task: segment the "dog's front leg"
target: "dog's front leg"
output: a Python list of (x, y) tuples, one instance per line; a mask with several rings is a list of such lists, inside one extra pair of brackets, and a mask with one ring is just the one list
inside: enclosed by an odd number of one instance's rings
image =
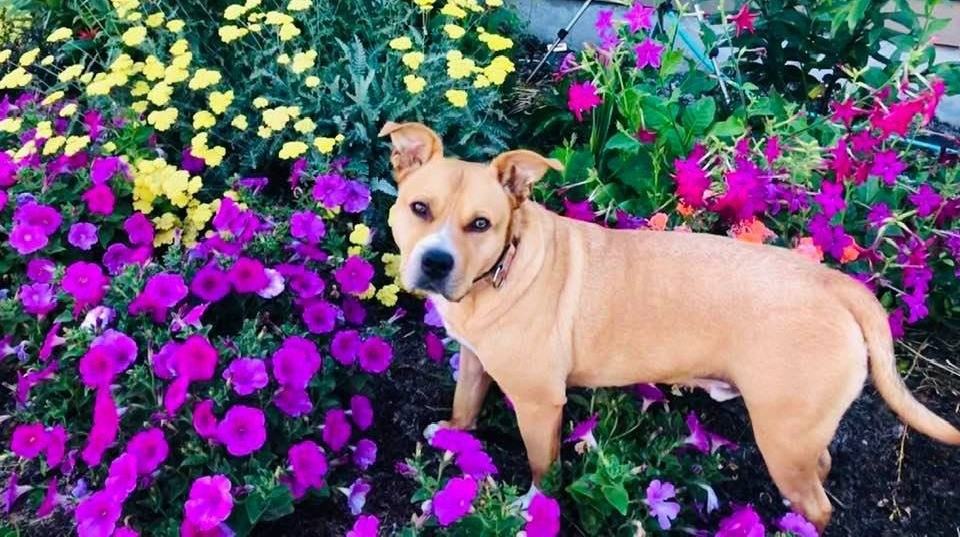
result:
[(489, 390), (492, 380), (475, 353), (461, 345), (459, 370), (454, 397), (452, 417), (449, 421), (440, 422), (440, 427), (468, 430), (476, 429), (476, 423), (484, 401)]
[(552, 404), (547, 402), (531, 400), (520, 400), (514, 402), (519, 427), (526, 450), (534, 487), (539, 486), (542, 478), (559, 456), (560, 432), (563, 405)]

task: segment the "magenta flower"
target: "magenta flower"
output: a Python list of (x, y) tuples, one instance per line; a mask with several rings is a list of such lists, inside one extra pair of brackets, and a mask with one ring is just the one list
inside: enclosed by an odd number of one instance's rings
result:
[(53, 323), (44, 338), (43, 343), (38, 354), (41, 361), (46, 362), (52, 357), (54, 349), (59, 346), (64, 345), (67, 340), (58, 335), (61, 327), (61, 323)]
[(109, 491), (104, 490), (93, 494), (80, 502), (75, 511), (74, 515), (77, 523), (76, 528), (79, 537), (97, 537), (112, 536), (121, 514), (121, 505)]
[(361, 470), (366, 470), (375, 462), (377, 454), (377, 444), (368, 439), (360, 439), (357, 443), (353, 453), (353, 460), (355, 465)]
[(47, 442), (45, 448), (45, 455), (48, 467), (53, 468), (57, 468), (63, 462), (66, 451), (68, 436), (66, 429), (61, 425), (55, 425), (47, 434)]
[(349, 366), (356, 362), (361, 343), (361, 338), (359, 333), (354, 330), (342, 330), (335, 334), (330, 344), (330, 352), (334, 359), (341, 364), (345, 366)]
[(662, 56), (665, 46), (649, 37), (634, 47), (636, 61), (635, 68), (642, 69), (648, 66), (656, 69), (660, 68), (662, 61)]
[(856, 107), (856, 103), (851, 99), (846, 100), (841, 102), (837, 101), (831, 102), (832, 116), (833, 121), (845, 124), (846, 126), (850, 126), (853, 121), (858, 115), (864, 112)]
[(301, 498), (309, 488), (321, 489), (324, 485), (324, 478), (328, 469), (327, 461), (320, 447), (315, 443), (309, 440), (305, 440), (290, 447), (287, 455), (292, 472), (291, 490), (295, 498)]
[(111, 462), (106, 479), (104, 483), (104, 489), (112, 495), (117, 501), (121, 503), (127, 499), (130, 494), (136, 487), (138, 474), (137, 469), (138, 462), (135, 457), (128, 452), (124, 452)]
[(325, 415), (322, 434), (323, 440), (334, 452), (340, 452), (349, 440), (352, 430), (350, 425), (343, 410), (335, 408), (327, 411)]
[(102, 115), (99, 111), (91, 109), (84, 113), (83, 118), (84, 126), (92, 140), (97, 140), (103, 131), (102, 123), (103, 119)]
[(485, 452), (481, 450), (472, 450), (459, 453), (456, 458), (455, 462), (459, 469), (466, 475), (478, 479), (482, 479), (488, 476), (497, 474), (498, 470), (494, 464), (490, 456)]
[(203, 335), (194, 335), (185, 340), (174, 352), (173, 357), (176, 373), (189, 381), (206, 381), (213, 378), (218, 358), (217, 351)]
[(266, 441), (265, 416), (261, 409), (242, 405), (235, 405), (226, 412), (226, 414), (217, 426), (217, 440), (225, 445), (227, 450), (231, 455), (239, 457), (248, 455), (260, 449)]
[(102, 300), (109, 282), (99, 265), (87, 262), (77, 261), (66, 268), (62, 283), (63, 289), (75, 299), (77, 309), (87, 306), (95, 306)]
[(118, 366), (114, 359), (113, 354), (108, 350), (106, 346), (98, 345), (93, 345), (80, 359), (78, 365), (81, 379), (84, 385), (90, 388), (94, 388), (107, 387), (113, 380), (118, 372)]
[(347, 502), (350, 513), (355, 516), (361, 513), (365, 505), (367, 495), (371, 489), (371, 485), (361, 478), (357, 478), (348, 489), (340, 488), (340, 491), (347, 495)]
[(93, 245), (97, 243), (98, 239), (97, 233), (98, 229), (94, 224), (79, 222), (72, 225), (68, 233), (68, 242), (72, 245), (82, 250), (86, 251), (91, 249)]
[(425, 338), (426, 353), (429, 359), (435, 363), (439, 363), (443, 361), (445, 350), (442, 340), (433, 332), (427, 331)]
[(104, 184), (94, 185), (80, 197), (86, 204), (89, 211), (94, 214), (109, 216), (113, 214), (116, 199), (114, 193), (108, 185)]
[(59, 502), (57, 490), (58, 484), (58, 480), (57, 476), (53, 476), (48, 483), (44, 497), (35, 514), (37, 519), (41, 519), (52, 514)]
[(870, 169), (870, 174), (880, 177), (886, 186), (892, 186), (896, 184), (896, 179), (903, 171), (907, 169), (907, 165), (901, 161), (896, 152), (892, 150), (887, 150), (876, 153), (873, 163)]
[(695, 413), (691, 411), (686, 417), (686, 421), (690, 434), (684, 441), (684, 445), (690, 445), (702, 453), (715, 453), (719, 448), (726, 447), (736, 448), (735, 444), (721, 436), (708, 431), (703, 427)]
[(472, 477), (460, 477), (452, 479), (439, 491), (435, 494), (432, 504), (433, 513), (441, 526), (446, 527), (463, 518), (472, 508), (472, 502), (476, 497), (478, 490), (477, 482)]
[(309, 211), (294, 212), (290, 220), (290, 231), (292, 236), (303, 241), (308, 244), (315, 244), (322, 240), (325, 235), (326, 231), (325, 225), (322, 219), (314, 213)]
[(245, 257), (240, 257), (234, 264), (229, 271), (228, 277), (230, 282), (238, 293), (255, 293), (267, 287), (270, 282), (264, 266), (257, 260)]
[(668, 501), (675, 496), (675, 488), (671, 483), (658, 480), (653, 480), (646, 489), (646, 496), (644, 503), (648, 506), (649, 512), (651, 517), (656, 518), (661, 529), (668, 530), (671, 528), (671, 521), (676, 518), (680, 510), (680, 504), (674, 501)]
[(705, 206), (704, 195), (710, 184), (710, 179), (706, 172), (699, 163), (699, 155), (695, 153), (684, 159), (676, 159), (674, 163), (676, 171), (675, 178), (677, 185), (677, 194), (683, 203), (695, 208), (701, 208)]
[(334, 277), (344, 292), (352, 294), (361, 294), (367, 291), (374, 274), (374, 270), (371, 264), (364, 259), (358, 256), (350, 256), (334, 273)]
[(557, 501), (541, 493), (537, 493), (531, 501), (526, 514), (527, 522), (524, 527), (524, 531), (528, 537), (556, 537), (560, 531), (560, 517), (561, 513), (559, 505)]
[(189, 379), (183, 376), (178, 376), (167, 388), (163, 396), (163, 405), (169, 416), (174, 416), (179, 408), (185, 403), (190, 383)]
[(891, 209), (886, 203), (881, 202), (872, 206), (867, 216), (867, 220), (870, 225), (874, 227), (881, 227), (887, 220), (893, 216)]
[(34, 201), (28, 201), (16, 209), (13, 216), (14, 224), (34, 226), (40, 229), (42, 234), (48, 236), (56, 232), (59, 228), (62, 222), (62, 217), (59, 211), (55, 208), (50, 206), (39, 204)]
[(40, 227), (27, 224), (15, 224), (12, 229), (9, 236), (9, 241), (10, 247), (14, 249), (21, 255), (27, 255), (43, 249), (49, 243), (49, 239)]
[(265, 387), (269, 380), (265, 363), (262, 359), (248, 358), (239, 358), (232, 361), (228, 367), (223, 373), (223, 378), (232, 386), (234, 391), (239, 395), (244, 396), (249, 395)]
[(909, 200), (917, 209), (917, 216), (923, 218), (933, 215), (939, 209), (943, 202), (943, 199), (937, 191), (927, 183), (921, 185), (916, 193), (909, 196)]
[(116, 175), (126, 172), (127, 166), (118, 156), (108, 156), (106, 157), (98, 157), (93, 160), (90, 167), (90, 181), (96, 185), (104, 184), (108, 182)]
[(285, 281), (282, 275), (277, 270), (266, 268), (265, 273), (268, 279), (267, 285), (263, 288), (256, 292), (258, 296), (268, 299), (273, 298), (281, 294), (285, 288)]
[(730, 20), (735, 25), (735, 34), (738, 38), (743, 33), (753, 33), (755, 30), (754, 26), (756, 14), (749, 11), (749, 2), (745, 2), (736, 14), (729, 16)]
[(314, 334), (325, 334), (331, 332), (335, 327), (338, 314), (338, 309), (333, 305), (323, 300), (313, 300), (304, 308), (303, 315), (303, 320), (310, 332)]
[(217, 267), (215, 263), (210, 263), (197, 272), (190, 285), (190, 291), (203, 300), (209, 302), (215, 302), (220, 300), (226, 296), (230, 291), (230, 283), (226, 273)]
[(572, 83), (568, 91), (568, 100), (567, 105), (569, 110), (571, 111), (578, 121), (583, 121), (583, 112), (588, 112), (600, 105), (602, 101), (597, 91), (597, 87), (591, 82)]
[(358, 394), (351, 397), (350, 404), (350, 413), (353, 420), (359, 431), (365, 431), (372, 425), (373, 419), (373, 410), (370, 400), (364, 395)]
[(331, 173), (318, 176), (312, 190), (313, 197), (327, 209), (334, 209), (343, 204), (346, 198), (346, 179), (342, 176), (336, 173)]
[(168, 311), (187, 296), (188, 290), (181, 275), (170, 273), (159, 273), (150, 277), (143, 290), (130, 305), (128, 309), (131, 314), (150, 313), (155, 322), (163, 322), (166, 318)]
[(218, 423), (217, 419), (214, 413), (214, 401), (207, 399), (196, 404), (193, 410), (192, 423), (195, 430), (200, 437), (209, 440), (215, 440), (217, 435)]
[(313, 405), (305, 388), (287, 386), (283, 386), (276, 393), (272, 402), (283, 412), (290, 417), (298, 417), (306, 414), (312, 411)]
[(766, 530), (759, 516), (753, 508), (749, 506), (745, 506), (738, 509), (729, 516), (721, 521), (715, 537), (764, 537)]
[(321, 366), (321, 357), (314, 343), (304, 338), (297, 336), (289, 336), (272, 356), (273, 375), (277, 382), (286, 388), (304, 390)]
[(597, 13), (597, 17), (595, 21), (594, 26), (598, 36), (603, 37), (613, 32), (614, 32), (613, 20), (614, 10), (602, 10)]
[(459, 454), (477, 451), (482, 451), (482, 444), (472, 435), (468, 432), (455, 429), (442, 428), (436, 431), (433, 436), (429, 441), (430, 445), (437, 449)]
[(653, 27), (652, 17), (656, 12), (655, 8), (647, 6), (637, 0), (624, 15), (624, 18), (627, 22), (631, 33), (635, 33), (641, 30), (651, 30)]
[(369, 188), (365, 185), (357, 181), (348, 181), (345, 188), (344, 201), (342, 207), (345, 212), (354, 214), (362, 212), (368, 207), (371, 201), (371, 196)]
[(179, 348), (180, 343), (171, 340), (166, 343), (156, 352), (150, 356), (151, 366), (154, 374), (158, 377), (165, 380), (172, 380), (176, 375), (176, 370), (175, 351)]
[(32, 315), (43, 316), (55, 309), (57, 305), (56, 297), (53, 289), (51, 285), (46, 283), (36, 283), (32, 284), (26, 284), (21, 287), (18, 294), (22, 305), (25, 312)]
[(851, 148), (856, 152), (868, 154), (872, 152), (879, 143), (879, 140), (868, 130), (863, 130), (851, 136), (850, 141)]
[(85, 446), (81, 454), (82, 459), (89, 467), (97, 467), (101, 462), (103, 454), (115, 441), (119, 430), (119, 413), (108, 389), (98, 389), (95, 398), (93, 416), (93, 424)]
[(814, 196), (814, 201), (821, 205), (821, 210), (825, 216), (830, 217), (845, 209), (846, 203), (844, 196), (844, 188), (841, 182), (833, 183), (825, 180), (821, 185), (820, 192)]
[(346, 537), (377, 537), (379, 534), (379, 529), (380, 523), (376, 516), (370, 515), (361, 515), (356, 520), (351, 530), (347, 532)]
[(189, 499), (184, 503), (185, 518), (190, 524), (203, 531), (213, 530), (228, 518), (233, 508), (234, 501), (231, 492), (231, 483), (227, 477), (222, 475), (200, 477), (195, 480), (190, 488)]
[(790, 512), (786, 514), (777, 521), (777, 525), (780, 530), (784, 532), (789, 532), (798, 537), (818, 537), (819, 534), (814, 525), (805, 519), (802, 515)]
[(901, 102), (891, 105), (886, 112), (878, 105), (871, 115), (870, 119), (871, 125), (881, 131), (881, 137), (886, 138), (892, 134), (896, 134), (900, 136), (904, 136), (917, 115), (923, 112), (925, 105), (922, 99)]
[(363, 326), (366, 318), (366, 310), (362, 303), (359, 300), (352, 296), (344, 296), (340, 305), (342, 309), (344, 320), (348, 323), (358, 326)]
[(11, 451), (16, 455), (22, 458), (28, 459), (32, 459), (38, 456), (46, 448), (48, 441), (48, 437), (43, 425), (39, 423), (33, 424), (22, 424), (14, 428), (11, 439)]
[(594, 222), (596, 215), (591, 204), (590, 200), (584, 200), (580, 202), (575, 202), (565, 197), (563, 201), (564, 211), (564, 216), (577, 220), (588, 222)]
[(135, 457), (137, 464), (137, 472), (141, 475), (148, 475), (154, 472), (167, 458), (169, 451), (169, 447), (162, 430), (156, 427), (139, 432), (133, 436), (127, 446), (127, 452)]
[(368, 373), (381, 373), (387, 369), (392, 361), (392, 349), (387, 342), (377, 336), (373, 336), (362, 342), (360, 346), (358, 359), (361, 369)]
[(279, 264), (276, 268), (287, 281), (291, 289), (295, 292), (298, 297), (305, 299), (315, 297), (323, 292), (326, 284), (316, 273), (308, 269), (304, 265), (286, 264)]
[(575, 425), (569, 436), (565, 440), (565, 442), (578, 442), (582, 441), (586, 442), (587, 446), (591, 448), (596, 446), (597, 444), (593, 431), (598, 422), (599, 416), (598, 414), (594, 414), (587, 419)]
[(39, 283), (52, 283), (55, 270), (55, 265), (51, 260), (42, 258), (35, 258), (28, 261), (26, 272), (29, 279), (34, 282)]
[(897, 308), (889, 313), (888, 320), (889, 326), (891, 330), (892, 337), (897, 340), (901, 339), (905, 334), (905, 330), (904, 326), (905, 320), (905, 314), (901, 308)]
[(116, 529), (112, 537), (140, 537), (140, 534), (136, 531), (128, 527), (121, 527)]
[(152, 224), (148, 218), (141, 212), (135, 212), (124, 221), (123, 227), (127, 234), (130, 243), (136, 245), (152, 245), (154, 238), (154, 229)]
[(96, 346), (103, 347), (112, 357), (118, 373), (126, 370), (136, 359), (138, 348), (136, 342), (131, 338), (123, 333), (113, 329), (108, 329), (102, 334), (95, 338), (91, 343), (91, 347)]

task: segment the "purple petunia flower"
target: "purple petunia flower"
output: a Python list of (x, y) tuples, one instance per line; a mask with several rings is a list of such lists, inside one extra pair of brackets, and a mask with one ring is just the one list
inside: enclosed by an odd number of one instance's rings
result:
[(321, 357), (314, 343), (304, 338), (297, 336), (291, 336), (286, 338), (281, 346), (272, 356), (272, 364), (273, 376), (282, 387), (301, 390), (305, 389), (309, 382), (320, 368), (321, 364)]
[(135, 212), (124, 221), (123, 227), (132, 245), (152, 245), (154, 238), (154, 229), (152, 224), (148, 218), (141, 212)]
[(482, 479), (488, 476), (497, 474), (498, 470), (494, 464), (490, 456), (485, 452), (481, 450), (472, 450), (459, 453), (456, 458), (455, 462), (459, 469), (466, 475), (478, 479)]
[(90, 175), (90, 179), (93, 184), (98, 185), (106, 183), (115, 176), (122, 173), (126, 175), (127, 166), (118, 156), (108, 156), (95, 158), (91, 164)]
[(313, 197), (325, 207), (328, 209), (334, 209), (343, 204), (346, 199), (347, 194), (346, 187), (346, 179), (342, 176), (336, 173), (317, 176), (312, 192)]
[(313, 409), (313, 404), (305, 388), (301, 388), (288, 386), (284, 386), (276, 392), (273, 401), (274, 405), (287, 415), (291, 417), (298, 417), (310, 413)]
[(229, 366), (223, 372), (222, 376), (229, 384), (238, 395), (244, 396), (249, 395), (265, 387), (269, 381), (265, 362), (263, 360), (254, 358), (237, 358), (231, 362)]
[(636, 384), (633, 388), (634, 395), (642, 400), (642, 411), (646, 412), (651, 405), (655, 403), (662, 403), (666, 401), (666, 398), (663, 392), (654, 384), (644, 384)]
[(357, 394), (351, 397), (350, 404), (350, 413), (353, 420), (359, 431), (365, 431), (372, 425), (374, 416), (372, 406), (370, 400), (364, 395)]
[(797, 537), (818, 537), (819, 534), (814, 525), (805, 519), (802, 515), (795, 513), (787, 513), (777, 521), (777, 525), (780, 530), (786, 532), (790, 532)]
[(169, 446), (161, 429), (157, 427), (138, 432), (130, 441), (127, 446), (127, 452), (135, 457), (137, 472), (141, 475), (148, 475), (154, 472), (167, 458), (169, 451)]
[(269, 285), (270, 280), (262, 263), (257, 260), (245, 257), (240, 257), (234, 264), (229, 271), (228, 276), (230, 282), (238, 293), (255, 293), (263, 289)]
[(56, 296), (52, 286), (46, 283), (35, 283), (33, 284), (25, 284), (20, 289), (18, 295), (24, 311), (32, 315), (42, 316), (47, 314), (57, 307), (57, 303)]
[(314, 334), (325, 334), (330, 332), (334, 329), (339, 311), (334, 305), (322, 300), (315, 300), (305, 307), (303, 313), (303, 320), (310, 332)]
[(541, 493), (537, 493), (532, 500), (527, 511), (526, 517), (528, 521), (524, 527), (524, 531), (528, 537), (554, 537), (558, 535), (560, 531), (560, 508), (557, 501)]
[(347, 532), (346, 537), (377, 537), (379, 534), (379, 529), (380, 523), (376, 516), (370, 515), (362, 515), (357, 518), (351, 530)]
[(198, 529), (204, 531), (212, 530), (228, 518), (233, 508), (234, 500), (231, 491), (232, 486), (230, 480), (225, 476), (219, 475), (201, 477), (195, 480), (191, 486), (188, 499), (184, 505), (185, 517), (187, 521)]
[(209, 263), (196, 273), (190, 285), (190, 291), (203, 300), (209, 302), (215, 302), (224, 298), (230, 291), (230, 283), (226, 273), (218, 268), (215, 263)]
[(351, 433), (351, 427), (346, 417), (346, 413), (340, 409), (331, 409), (326, 412), (323, 427), (322, 437), (324, 441), (334, 452), (340, 452), (349, 440)]
[(470, 510), (478, 491), (478, 484), (472, 477), (459, 477), (452, 479), (440, 490), (433, 496), (432, 507), (433, 513), (441, 526), (446, 527), (463, 518)]
[(590, 449), (597, 445), (593, 432), (598, 422), (599, 416), (598, 414), (594, 414), (587, 419), (577, 424), (565, 440), (565, 442), (577, 442), (584, 441)]
[(98, 239), (98, 229), (96, 225), (90, 223), (78, 222), (71, 226), (68, 233), (68, 242), (72, 245), (82, 250), (86, 251), (91, 249), (93, 245), (97, 243)]
[(455, 454), (460, 454), (475, 451), (482, 451), (482, 444), (472, 435), (468, 432), (455, 429), (442, 428), (436, 431), (430, 441), (430, 445), (438, 449), (451, 452)]
[(26, 272), (29, 279), (34, 282), (39, 283), (49, 283), (53, 280), (55, 269), (55, 265), (51, 260), (42, 258), (35, 258), (28, 261)]
[(79, 503), (74, 513), (78, 535), (89, 536), (112, 535), (121, 514), (121, 505), (109, 491), (104, 490), (93, 494)]
[(362, 340), (359, 333), (354, 330), (343, 330), (336, 333), (332, 339), (330, 345), (330, 353), (336, 361), (345, 366), (349, 366), (356, 362)]
[(322, 240), (326, 233), (325, 225), (322, 219), (314, 213), (309, 211), (294, 212), (290, 219), (290, 231), (292, 236), (309, 244), (315, 244)]
[(350, 256), (334, 273), (334, 277), (344, 292), (351, 294), (361, 294), (367, 291), (370, 285), (374, 272), (373, 266), (364, 259), (358, 256)]
[(353, 460), (355, 465), (361, 470), (366, 470), (375, 462), (377, 454), (377, 444), (368, 439), (360, 439), (357, 443), (353, 453)]
[(386, 341), (376, 336), (373, 336), (362, 342), (360, 346), (358, 359), (361, 369), (368, 373), (381, 373), (387, 369), (392, 361), (392, 349)]
[(339, 488), (340, 491), (347, 495), (347, 501), (350, 513), (355, 516), (361, 513), (365, 505), (367, 495), (372, 489), (371, 485), (360, 477), (347, 489)]
[(12, 229), (9, 236), (9, 245), (21, 255), (27, 255), (43, 249), (49, 243), (49, 239), (40, 227), (27, 224), (15, 224)]
[(740, 507), (730, 515), (721, 521), (717, 532), (714, 537), (764, 537), (766, 530), (759, 516), (751, 506)]
[(266, 441), (265, 416), (261, 409), (242, 405), (234, 405), (226, 413), (223, 419), (217, 425), (217, 440), (225, 445), (229, 454), (236, 457), (249, 455), (260, 449)]
[(348, 181), (345, 188), (344, 200), (342, 205), (345, 212), (350, 213), (360, 213), (367, 209), (371, 200), (371, 194), (369, 188), (365, 185), (357, 181)]
[(306, 440), (292, 445), (288, 451), (288, 459), (292, 474), (292, 478), (289, 483), (294, 498), (301, 498), (309, 488), (321, 489), (324, 485), (324, 478), (328, 469), (327, 461), (321, 448), (314, 441)]
[(671, 528), (671, 521), (676, 518), (680, 510), (680, 504), (674, 501), (668, 501), (675, 496), (675, 487), (671, 483), (658, 480), (653, 480), (646, 489), (646, 496), (644, 502), (647, 506), (649, 510), (650, 516), (656, 518), (661, 529), (668, 530)]

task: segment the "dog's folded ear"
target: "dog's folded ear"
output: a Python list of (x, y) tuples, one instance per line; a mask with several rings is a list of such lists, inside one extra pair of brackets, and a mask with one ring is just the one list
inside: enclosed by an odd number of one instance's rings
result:
[(434, 131), (422, 124), (414, 122), (404, 123), (396, 123), (388, 120), (379, 133), (379, 137), (390, 136), (392, 146), (391, 161), (394, 170), (395, 180), (400, 181), (408, 174), (432, 159), (443, 157), (443, 148), (441, 139)]
[(541, 179), (548, 169), (563, 171), (563, 166), (558, 160), (544, 157), (532, 151), (526, 150), (513, 150), (501, 154), (492, 160), (491, 166), (496, 170), (499, 180), (506, 190), (513, 196), (517, 205), (528, 198), (531, 192), (532, 185)]

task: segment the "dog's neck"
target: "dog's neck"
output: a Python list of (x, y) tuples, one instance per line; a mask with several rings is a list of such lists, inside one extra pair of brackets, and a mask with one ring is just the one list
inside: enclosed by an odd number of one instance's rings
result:
[[(507, 241), (508, 253), (512, 257), (501, 273), (498, 286), (492, 276), (479, 279), (462, 299), (456, 302), (449, 301), (440, 296), (430, 295), (448, 331), (459, 336), (469, 337), (470, 328), (478, 325), (482, 326), (494, 321), (517, 301), (536, 280), (543, 266), (549, 263), (551, 241), (547, 240), (553, 226), (550, 217), (554, 215), (534, 202), (525, 201), (515, 211)], [(508, 248), (512, 241), (516, 247)]]

